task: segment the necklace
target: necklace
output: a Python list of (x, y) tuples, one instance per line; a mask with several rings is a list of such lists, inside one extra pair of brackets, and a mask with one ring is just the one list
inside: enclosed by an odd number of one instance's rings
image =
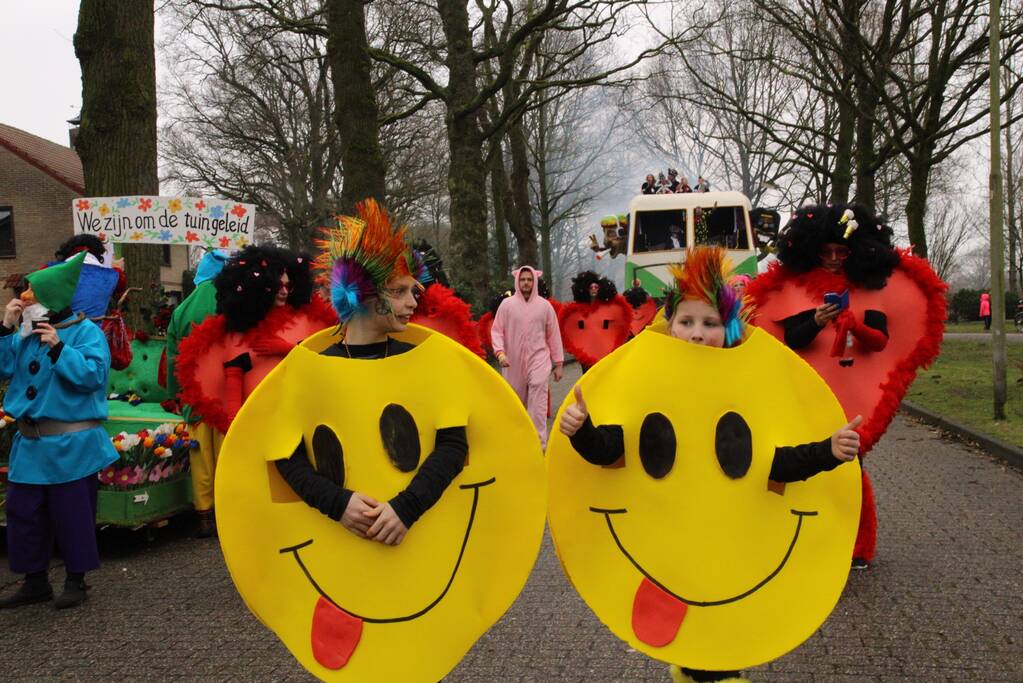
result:
[[(386, 359), (388, 357), (389, 349), (389, 344), (390, 338), (385, 336), (384, 348), (384, 352), (383, 359)], [(342, 344), (343, 344), (348, 358), (353, 359), (346, 339), (343, 336), (342, 340)]]

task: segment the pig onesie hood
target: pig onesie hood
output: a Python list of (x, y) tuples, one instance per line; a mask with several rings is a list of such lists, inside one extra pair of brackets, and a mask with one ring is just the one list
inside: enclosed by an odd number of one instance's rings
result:
[[(525, 406), (537, 430), (542, 445), (546, 447), (549, 393), (547, 383), (553, 364), (563, 364), (563, 349), (557, 317), (551, 304), (538, 294), (538, 280), (543, 273), (527, 265), (513, 271), (515, 293), (501, 303), (496, 314), (491, 332), (494, 352), (500, 359), (502, 354), (506, 355), (509, 366), (501, 368), (503, 375)], [(534, 274), (534, 291), (527, 300), (519, 290), (519, 277), (524, 270)]]

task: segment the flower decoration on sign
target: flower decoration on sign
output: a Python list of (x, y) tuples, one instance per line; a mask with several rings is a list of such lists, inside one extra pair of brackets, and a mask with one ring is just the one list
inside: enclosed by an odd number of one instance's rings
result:
[(110, 213), (110, 209), (108, 205), (104, 203), (104, 204), (100, 205), (99, 210), (100, 215), (104, 217), (108, 215)]
[(173, 238), (173, 234), (170, 230), (164, 229), (159, 232), (159, 239), (163, 241), (169, 241)]
[(186, 231), (185, 241), (190, 243), (199, 241), (199, 237), (198, 234), (192, 231)]
[(175, 198), (168, 201), (168, 210), (172, 212), (179, 212), (182, 208), (182, 204), (180, 199)]
[(85, 199), (79, 199), (76, 204), (77, 210), (82, 211), (90, 209), (90, 202)]
[(132, 233), (129, 238), (130, 240), (135, 241), (140, 241), (143, 237), (142, 233), (135, 232), (137, 233)]
[(200, 200), (194, 205), (197, 210), (201, 211), (205, 209), (206, 205), (204, 201)]
[(244, 248), (244, 247), (249, 245), (249, 244), (248, 240), (243, 237), (239, 237), (236, 241), (236, 246), (239, 248)]
[(143, 197), (139, 199), (138, 205), (138, 209), (144, 212), (149, 210), (152, 206), (152, 200), (148, 198)]
[(212, 206), (209, 211), (212, 218), (218, 219), (222, 218), (224, 214), (224, 206)]
[(125, 197), (121, 197), (116, 203), (116, 208), (121, 209), (126, 208), (132, 203), (130, 199)]
[(219, 239), (219, 248), (228, 248), (230, 245), (230, 239), (231, 238), (224, 236)]
[(247, 211), (241, 204), (237, 204), (231, 209), (230, 213), (235, 216), (240, 218), (244, 216)]

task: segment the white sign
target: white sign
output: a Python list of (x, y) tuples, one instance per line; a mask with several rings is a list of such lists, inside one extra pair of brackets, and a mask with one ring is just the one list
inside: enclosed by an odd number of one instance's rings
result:
[(79, 198), (72, 201), (72, 208), (75, 234), (93, 234), (105, 242), (118, 243), (179, 244), (190, 246), (201, 246), (211, 249), (238, 249), (251, 244), (255, 226), (255, 205), (217, 199), (188, 197), (127, 196), (119, 197)]

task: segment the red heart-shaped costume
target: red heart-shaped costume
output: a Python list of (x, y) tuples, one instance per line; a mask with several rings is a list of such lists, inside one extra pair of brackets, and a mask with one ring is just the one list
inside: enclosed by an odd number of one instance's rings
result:
[[(825, 293), (849, 291), (849, 314), (825, 325), (810, 344), (797, 351), (826, 381), (842, 405), (848, 419), (862, 414), (863, 422), (857, 431), (861, 434), (861, 454), (866, 454), (886, 431), (918, 369), (929, 366), (939, 353), (946, 315), (945, 283), (940, 280), (925, 260), (900, 250), (900, 261), (883, 289), (875, 290), (862, 288), (850, 282), (843, 273), (831, 273), (821, 268), (797, 275), (777, 262), (748, 286), (747, 295), (756, 306), (754, 323), (785, 342), (783, 319), (820, 306)], [(864, 473), (864, 498), (860, 533), (853, 556), (869, 560), (873, 557), (876, 514), (869, 480)], [(877, 311), (886, 315), (887, 341), (880, 332), (862, 328), (865, 311)], [(861, 340), (853, 330), (857, 327), (865, 333)]]

